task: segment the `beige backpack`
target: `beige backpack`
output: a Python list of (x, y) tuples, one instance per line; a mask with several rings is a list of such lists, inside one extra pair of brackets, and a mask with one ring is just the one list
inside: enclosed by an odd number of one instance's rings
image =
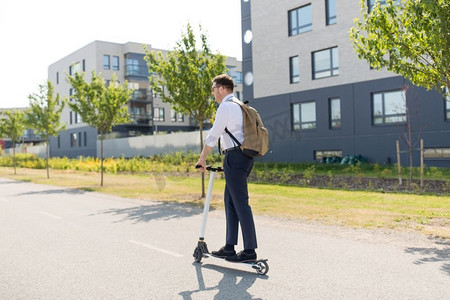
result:
[(233, 97), (231, 100), (236, 103), (241, 107), (243, 115), (243, 124), (244, 140), (242, 144), (225, 128), (226, 133), (234, 140), (241, 149), (244, 154), (251, 157), (259, 157), (264, 155), (267, 153), (269, 146), (269, 138), (268, 131), (265, 127), (259, 114), (254, 108), (248, 105)]

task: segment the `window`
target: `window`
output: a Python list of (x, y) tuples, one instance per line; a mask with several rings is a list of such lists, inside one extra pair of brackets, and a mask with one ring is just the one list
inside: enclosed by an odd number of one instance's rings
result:
[(424, 151), (424, 158), (430, 159), (431, 158), (439, 159), (446, 158), (450, 158), (450, 148), (425, 148)]
[(82, 123), (81, 117), (77, 112), (73, 112), (75, 113), (74, 116), (74, 124)]
[(336, 23), (336, 0), (326, 0), (326, 25), (331, 25)]
[(305, 32), (312, 30), (312, 15), (311, 4), (292, 10), (288, 11), (289, 32), (289, 36), (293, 36)]
[(113, 63), (112, 68), (114, 70), (119, 70), (119, 57), (117, 56), (113, 56), (112, 65)]
[(72, 133), (71, 136), (71, 147), (76, 147), (78, 143), (77, 139), (78, 139), (77, 133)]
[(373, 124), (376, 125), (389, 124), (402, 123), (406, 122), (406, 104), (405, 91), (401, 90), (397, 91), (374, 93), (372, 96), (373, 106)]
[(446, 113), (446, 120), (450, 121), (450, 99), (448, 100), (443, 100), (445, 101)]
[(316, 129), (316, 106), (315, 102), (306, 102), (304, 103), (299, 103), (293, 104), (292, 110), (293, 130), (301, 130)]
[[(444, 99), (445, 103), (446, 119), (446, 120), (450, 121), (450, 95), (448, 96)], [(445, 91), (448, 95), (449, 92), (448, 87), (446, 87), (445, 90)]]
[(103, 67), (105, 70), (109, 70), (110, 68), (110, 56), (108, 55), (103, 55)]
[(329, 114), (330, 128), (334, 129), (342, 127), (341, 126), (341, 102), (339, 98), (330, 98), (329, 101)]
[(73, 115), (72, 111), (69, 112), (70, 118), (70, 124), (74, 123), (73, 122), (72, 115)]
[(59, 72), (56, 72), (56, 83), (59, 84)]
[(242, 84), (243, 81), (242, 76), (242, 72), (240, 71), (236, 71), (233, 77), (235, 82), (235, 84)]
[(177, 120), (177, 115), (176, 111), (172, 109), (171, 112), (171, 120), (172, 122), (176, 122)]
[(178, 122), (184, 122), (184, 115), (182, 113), (178, 113), (177, 119), (178, 117)]
[(159, 108), (155, 107), (154, 110), (154, 115), (153, 120), (156, 121), (164, 121), (164, 108)]
[(85, 59), (83, 59), (82, 62), (82, 67), (83, 73), (86, 69), (85, 64)]
[(315, 52), (312, 53), (313, 73), (313, 79), (316, 79), (333, 76), (337, 76), (339, 73), (339, 69), (338, 48), (336, 47), (331, 48)]
[(79, 132), (78, 135), (78, 146), (81, 147), (81, 132)]
[[(380, 2), (380, 5), (385, 5), (387, 1), (385, 0), (367, 0), (367, 4), (369, 9), (369, 12), (371, 12), (373, 7), (375, 4), (375, 2)], [(394, 0), (394, 1), (398, 5), (400, 0)]]
[(298, 56), (294, 56), (289, 58), (290, 68), (290, 83), (298, 83), (299, 81), (299, 60)]
[(69, 75), (75, 75), (75, 74), (80, 72), (81, 71), (81, 67), (79, 62), (72, 64), (69, 68)]
[(84, 134), (84, 138), (83, 139), (85, 148), (87, 145), (87, 133), (85, 130)]
[(341, 157), (342, 159), (342, 150), (317, 150), (315, 151), (314, 152), (314, 159), (321, 162), (325, 159), (329, 157)]
[(60, 143), (60, 139), (61, 141), (60, 136), (61, 135), (58, 135), (57, 140), (57, 146), (59, 150), (61, 145)]

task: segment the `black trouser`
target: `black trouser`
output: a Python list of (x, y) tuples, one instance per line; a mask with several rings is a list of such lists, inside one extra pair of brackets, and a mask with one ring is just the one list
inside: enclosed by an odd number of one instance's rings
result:
[(253, 158), (245, 156), (239, 148), (225, 153), (225, 158), (223, 166), (225, 175), (226, 183), (224, 195), (225, 210), (226, 216), (226, 243), (230, 245), (237, 245), (238, 238), (239, 222), (241, 226), (244, 244), (244, 249), (257, 249), (257, 243), (255, 227), (251, 208), (248, 203), (248, 196), (247, 179), (253, 167)]

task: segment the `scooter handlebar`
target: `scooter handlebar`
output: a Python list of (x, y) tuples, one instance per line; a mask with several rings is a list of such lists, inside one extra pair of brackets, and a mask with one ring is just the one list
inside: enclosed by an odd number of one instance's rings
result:
[[(223, 168), (219, 166), (219, 167), (208, 166), (207, 165), (206, 170), (214, 172), (223, 172)], [(196, 169), (203, 167), (200, 165), (196, 165), (195, 168), (198, 168)]]

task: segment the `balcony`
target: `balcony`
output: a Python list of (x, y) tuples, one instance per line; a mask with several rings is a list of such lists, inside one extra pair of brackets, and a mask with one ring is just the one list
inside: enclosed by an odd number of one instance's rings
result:
[(125, 65), (125, 77), (134, 77), (143, 78), (147, 79), (149, 76), (148, 68), (147, 65), (143, 64), (139, 64), (129, 63)]
[(151, 102), (151, 98), (150, 91), (149, 91), (146, 89), (138, 89), (134, 90), (130, 100), (130, 102), (139, 103), (145, 103), (147, 104)]

